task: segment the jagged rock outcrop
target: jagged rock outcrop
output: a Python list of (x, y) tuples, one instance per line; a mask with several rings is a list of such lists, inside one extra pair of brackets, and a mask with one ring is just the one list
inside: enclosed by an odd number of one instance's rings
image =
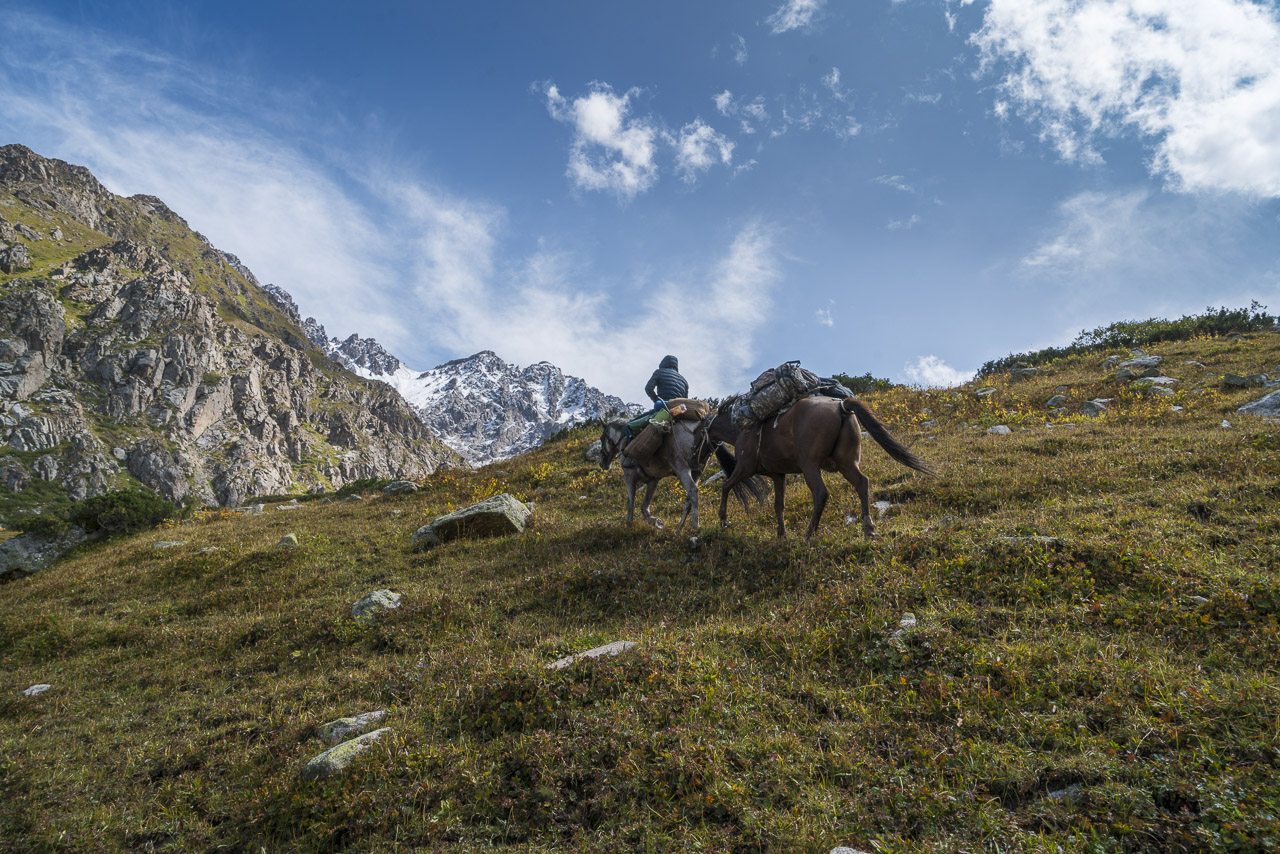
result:
[[(0, 147), (0, 205), (8, 197), (37, 210), (42, 226), (71, 221), (103, 232), (100, 244), (25, 276), (0, 281), (0, 464), (0, 482), (12, 492), (27, 487), (34, 477), (57, 482), (76, 500), (128, 483), (130, 475), (175, 502), (238, 504), (247, 496), (340, 485), (361, 478), (421, 479), (458, 458), (435, 440), (403, 399), (386, 385), (366, 383), (329, 365), (308, 343), (294, 316), (279, 311), (236, 257), (215, 249), (154, 197), (119, 198), (105, 191), (86, 170), (36, 156), (21, 146)], [(164, 233), (169, 242), (156, 244), (141, 238)]]

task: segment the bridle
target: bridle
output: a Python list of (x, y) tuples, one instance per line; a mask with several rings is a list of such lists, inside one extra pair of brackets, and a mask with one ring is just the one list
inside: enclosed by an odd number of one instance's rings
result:
[(614, 458), (618, 456), (631, 439), (623, 422), (611, 422), (606, 425), (601, 438), (601, 466), (605, 471), (610, 467)]

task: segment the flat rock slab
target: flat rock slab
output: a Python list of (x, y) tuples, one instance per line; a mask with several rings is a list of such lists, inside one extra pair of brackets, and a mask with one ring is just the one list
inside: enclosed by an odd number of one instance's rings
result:
[(558, 670), (568, 667), (577, 661), (584, 658), (597, 658), (605, 656), (615, 656), (638, 645), (636, 642), (626, 641), (618, 641), (583, 652), (564, 657), (547, 665), (547, 669)]
[(395, 609), (399, 607), (402, 599), (402, 595), (388, 589), (382, 589), (369, 594), (359, 600), (352, 605), (352, 617), (358, 619), (375, 617), (379, 613)]
[(43, 683), (33, 685), (22, 691), (23, 695), (26, 696), (31, 697), (39, 695), (52, 688), (52, 685)]
[(418, 491), (419, 487), (415, 482), (402, 480), (390, 483), (383, 487), (383, 493), (389, 495), (393, 494), (412, 493)]
[(493, 536), (523, 532), (528, 518), (532, 512), (532, 507), (504, 493), (471, 506), (440, 517), (417, 531), (411, 539), (417, 548), (428, 548), (455, 539)]
[(1240, 413), (1265, 416), (1280, 416), (1280, 391), (1275, 391), (1259, 399), (1239, 407), (1236, 411)]
[(1159, 356), (1150, 356), (1144, 355), (1138, 357), (1123, 361), (1119, 363), (1119, 367), (1133, 369), (1144, 369), (1156, 367), (1163, 362), (1163, 358)]
[(290, 533), (281, 538), (277, 545), (278, 548), (284, 548), (288, 549), (297, 548), (299, 544), (298, 536), (294, 533)]
[(1008, 435), (1012, 433), (1012, 430), (1006, 425), (997, 425), (988, 428), (987, 432), (990, 434), (999, 435)]
[(332, 747), (308, 761), (301, 771), (301, 775), (304, 780), (320, 780), (330, 778), (346, 771), (360, 754), (366, 751), (374, 742), (393, 731), (389, 728), (383, 727)]
[(332, 745), (336, 744), (372, 729), (384, 720), (387, 714), (385, 710), (376, 710), (356, 715), (340, 718), (321, 725), (316, 731), (316, 736)]

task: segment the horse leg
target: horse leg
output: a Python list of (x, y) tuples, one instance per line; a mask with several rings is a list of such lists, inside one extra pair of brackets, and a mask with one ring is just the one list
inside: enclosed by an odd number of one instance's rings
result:
[(803, 475), (812, 495), (813, 503), (813, 512), (809, 526), (806, 532), (806, 539), (811, 538), (818, 528), (819, 522), (829, 496), (828, 491), (823, 480), (820, 467), (815, 463), (811, 463), (803, 467)]
[(786, 536), (784, 513), (786, 482), (786, 474), (779, 474), (771, 476), (774, 488), (774, 505), (777, 529), (777, 537), (782, 539)]
[(722, 489), (719, 513), (720, 524), (722, 528), (728, 528), (727, 515), (728, 497), (735, 486), (754, 475), (757, 463), (757, 448), (760, 433), (756, 432), (750, 441), (742, 441), (739, 436), (739, 443), (735, 445), (736, 463), (732, 474), (725, 479)]
[(655, 493), (659, 483), (659, 479), (655, 478), (647, 481), (645, 493), (640, 507), (642, 518), (658, 530), (662, 530), (664, 526), (661, 520), (651, 515), (649, 509), (651, 501)]
[(692, 514), (692, 530), (697, 531), (699, 526), (698, 515), (699, 489), (697, 484), (688, 468), (677, 471), (677, 476), (685, 490), (685, 496), (682, 517), (676, 530), (678, 534), (682, 530), (687, 518)]
[(844, 463), (840, 468), (841, 474), (848, 480), (855, 490), (860, 500), (862, 513), (861, 519), (864, 537), (868, 539), (874, 538), (876, 527), (870, 515), (869, 486), (869, 479), (860, 469), (857, 462)]

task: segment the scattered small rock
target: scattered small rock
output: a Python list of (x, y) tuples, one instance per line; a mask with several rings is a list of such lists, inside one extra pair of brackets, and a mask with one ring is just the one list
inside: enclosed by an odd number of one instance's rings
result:
[(385, 727), (365, 734), (331, 748), (311, 759), (302, 769), (301, 775), (304, 780), (314, 780), (330, 778), (347, 770), (355, 759), (375, 742), (393, 730)]
[(615, 656), (638, 645), (635, 641), (623, 641), (615, 642), (586, 651), (561, 658), (547, 665), (548, 670), (559, 670), (568, 667), (578, 660), (586, 658), (597, 658), (605, 656)]
[(216, 546), (208, 546), (198, 550), (197, 554), (208, 554), (222, 551), (221, 548)]
[(52, 685), (43, 683), (39, 684), (35, 684), (22, 691), (23, 696), (33, 697), (43, 693), (52, 688)]
[(1066, 395), (1059, 393), (1051, 397), (1046, 403), (1046, 407), (1053, 409), (1064, 407), (1068, 401)]
[(989, 434), (1000, 435), (1010, 435), (1013, 431), (1006, 425), (994, 425), (996, 426), (989, 427), (987, 431)]
[(354, 736), (365, 732), (383, 721), (387, 714), (385, 710), (376, 710), (356, 715), (340, 718), (326, 723), (317, 728), (315, 732), (317, 737), (331, 744), (335, 745)]
[(297, 548), (299, 544), (298, 536), (294, 533), (289, 533), (280, 539), (276, 546), (280, 548)]
[(1102, 361), (1099, 366), (1104, 369), (1109, 369), (1120, 363), (1121, 357), (1113, 355)]
[(153, 543), (153, 548), (158, 549), (166, 549), (179, 547), (185, 545), (185, 541), (157, 541)]
[(1188, 601), (1197, 607), (1202, 607), (1209, 604), (1211, 602), (1208, 598), (1198, 595), (1193, 595), (1188, 597)]
[(246, 515), (257, 515), (265, 512), (265, 504), (253, 504), (236, 508), (236, 512)]
[(997, 389), (993, 387), (985, 387), (975, 391), (972, 396), (979, 398), (990, 396), (996, 393)]
[(1073, 784), (1063, 789), (1051, 792), (1047, 794), (1048, 799), (1056, 801), (1078, 801), (1083, 795), (1083, 790), (1081, 786)]
[(417, 492), (420, 485), (411, 481), (403, 480), (391, 482), (383, 487), (384, 494), (393, 495)]
[(1111, 402), (1111, 399), (1092, 399), (1082, 404), (1080, 410), (1080, 414), (1090, 417), (1096, 417), (1100, 416), (1107, 411), (1107, 403)]
[(921, 428), (928, 430), (936, 429), (939, 425), (939, 422), (935, 419), (931, 419), (921, 423)]
[(399, 607), (402, 600), (401, 594), (387, 589), (382, 589), (370, 593), (353, 604), (351, 612), (353, 618), (357, 619), (372, 618), (381, 612), (393, 610)]
[(1056, 537), (1037, 535), (1029, 536), (998, 536), (997, 540), (1006, 543), (1024, 545), (1036, 545), (1044, 547), (1058, 549), (1061, 545), (1061, 540)]
[(1224, 429), (1228, 429), (1232, 427), (1232, 425), (1230, 421), (1224, 419), (1221, 421), (1219, 426)]
[(873, 503), (872, 507), (876, 512), (877, 521), (893, 510), (898, 506), (887, 500), (880, 500)]

